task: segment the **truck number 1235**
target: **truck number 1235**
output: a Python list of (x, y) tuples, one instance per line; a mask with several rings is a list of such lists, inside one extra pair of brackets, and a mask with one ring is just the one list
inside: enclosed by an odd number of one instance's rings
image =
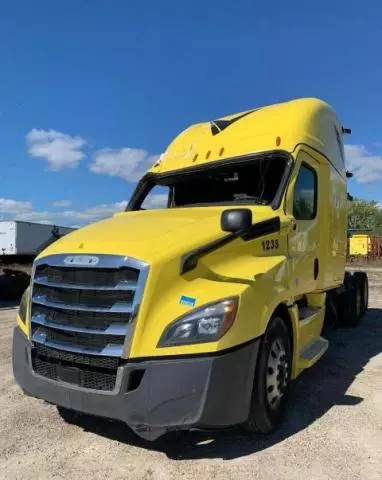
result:
[(265, 251), (277, 249), (279, 248), (279, 241), (278, 239), (274, 240), (273, 239), (271, 240), (266, 240), (262, 241), (262, 249)]

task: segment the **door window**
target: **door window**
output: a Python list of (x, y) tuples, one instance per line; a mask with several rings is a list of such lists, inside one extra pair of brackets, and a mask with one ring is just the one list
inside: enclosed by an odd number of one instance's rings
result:
[(296, 182), (294, 194), (293, 213), (296, 220), (312, 220), (316, 217), (317, 207), (317, 175), (314, 169), (302, 163)]
[(141, 208), (145, 210), (158, 209), (162, 209), (167, 208), (169, 197), (169, 187), (156, 185), (152, 189), (149, 193), (145, 198), (141, 206)]

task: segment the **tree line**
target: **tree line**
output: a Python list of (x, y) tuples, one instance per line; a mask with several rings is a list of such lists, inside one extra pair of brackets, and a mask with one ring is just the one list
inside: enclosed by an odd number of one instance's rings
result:
[(348, 201), (348, 227), (350, 231), (355, 230), (360, 231), (360, 233), (369, 233), (373, 235), (382, 235), (382, 210), (379, 206), (378, 202), (371, 200), (372, 201), (356, 198), (351, 201)]

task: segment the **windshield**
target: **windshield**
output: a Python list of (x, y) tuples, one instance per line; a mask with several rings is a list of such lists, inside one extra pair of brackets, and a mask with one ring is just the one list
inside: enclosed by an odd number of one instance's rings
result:
[(150, 190), (144, 194), (139, 199), (132, 209), (171, 208), (193, 206), (206, 206), (220, 204), (250, 204), (269, 205), (275, 197), (286, 169), (287, 161), (286, 156), (274, 156), (249, 159), (244, 163), (234, 163), (217, 167), (213, 163), (207, 168), (194, 172), (180, 173), (156, 179), (152, 182)]

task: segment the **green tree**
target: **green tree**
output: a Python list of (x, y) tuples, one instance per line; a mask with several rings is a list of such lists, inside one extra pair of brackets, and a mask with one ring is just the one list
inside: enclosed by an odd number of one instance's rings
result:
[(382, 210), (378, 208), (378, 202), (355, 198), (354, 200), (348, 202), (348, 229), (369, 232), (375, 234), (382, 234)]
[(297, 199), (296, 200), (294, 204), (294, 216), (299, 219), (302, 220), (307, 219), (305, 220), (310, 220), (312, 217), (312, 213), (314, 209), (314, 207), (311, 202), (307, 201), (305, 198), (301, 197)]
[(375, 232), (373, 232), (377, 235), (382, 236), (382, 208), (378, 208), (376, 213), (375, 220)]

